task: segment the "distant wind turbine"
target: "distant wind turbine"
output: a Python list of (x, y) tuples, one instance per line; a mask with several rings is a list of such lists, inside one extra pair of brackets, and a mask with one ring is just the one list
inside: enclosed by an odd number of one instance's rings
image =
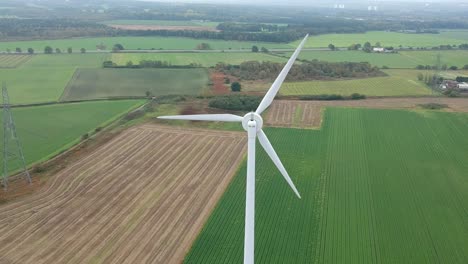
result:
[(244, 264), (254, 264), (254, 231), (255, 191), (255, 149), (256, 139), (257, 137), (261, 145), (272, 160), (296, 195), (300, 198), (302, 198), (296, 188), (270, 142), (262, 129), (263, 121), (261, 114), (270, 106), (279, 90), (288, 73), (305, 43), (307, 39), (308, 35), (306, 35), (299, 45), (262, 100), (255, 112), (248, 113), (243, 117), (230, 114), (212, 114), (190, 115), (162, 116), (158, 117), (160, 119), (186, 120), (209, 121), (240, 122), (247, 132), (248, 138), (247, 176), (246, 193), (245, 229), (244, 246)]

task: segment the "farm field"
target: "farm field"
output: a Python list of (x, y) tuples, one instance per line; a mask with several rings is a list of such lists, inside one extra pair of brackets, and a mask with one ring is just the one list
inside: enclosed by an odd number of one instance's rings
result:
[[(458, 45), (468, 42), (468, 31), (459, 30), (461, 31), (441, 31), (440, 34), (410, 34), (393, 32), (377, 31), (371, 31), (364, 33), (340, 34), (327, 34), (315, 36), (310, 36), (304, 48), (321, 47), (328, 47), (329, 43), (339, 47), (347, 47), (353, 44), (359, 43), (361, 45), (368, 41), (373, 45), (378, 42), (380, 42), (382, 46), (388, 46), (399, 47), (399, 45), (406, 47), (430, 47), (449, 44), (452, 45)], [(299, 44), (300, 40), (291, 43), (292, 46)]]
[(146, 92), (150, 91), (153, 96), (170, 95), (198, 95), (208, 86), (208, 74), (206, 69), (196, 69), (77, 69), (72, 79), (66, 88), (64, 93), (60, 99), (62, 101), (66, 101), (83, 100), (101, 98), (124, 97), (134, 96), (141, 97), (145, 96)]
[[(302, 196), (300, 200), (295, 197), (263, 150), (257, 154), (256, 221), (256, 260), (261, 263), (466, 263), (468, 259), (467, 213), (468, 190), (466, 157), (468, 125), (468, 114), (433, 112), (411, 112), (403, 110), (377, 110), (338, 108), (327, 108), (322, 130), (310, 130), (275, 128), (267, 128), (266, 132), (278, 152)], [(242, 261), (244, 216), (245, 168), (244, 164), (221, 199), (186, 258), (184, 263), (238, 263)], [(390, 123), (393, 129), (387, 129)]]
[(37, 52), (43, 52), (46, 46), (51, 46), (55, 51), (55, 48), (59, 48), (64, 52), (68, 47), (72, 47), (75, 52), (79, 52), (82, 47), (89, 51), (92, 50), (96, 50), (96, 45), (102, 44), (106, 45), (108, 50), (112, 49), (113, 45), (117, 43), (122, 44), (125, 49), (131, 49), (136, 50), (140, 48), (143, 49), (158, 49), (177, 50), (184, 49), (193, 50), (201, 43), (209, 43), (212, 49), (237, 49), (241, 48), (250, 51), (253, 45), (269, 48), (293, 48), (287, 44), (278, 43), (231, 41), (204, 39), (198, 39), (171, 37), (101, 37), (99, 38), (82, 38), (66, 39), (48, 40), (26, 41), (4, 42), (0, 42), (0, 51), (4, 51), (8, 48), (13, 49), (19, 47), (25, 50), (30, 47), (34, 49)]
[(318, 128), (321, 126), (323, 111), (326, 107), (345, 107), (366, 108), (389, 109), (399, 109), (418, 110), (422, 109), (420, 104), (436, 103), (448, 105), (445, 111), (450, 112), (468, 112), (468, 98), (425, 97), (419, 97), (417, 98), (378, 98), (359, 100), (316, 101), (279, 100), (275, 100), (268, 110), (264, 120), (268, 126), (279, 127), (289, 127), (306, 129), (309, 128)]
[(23, 65), (22, 68), (86, 68), (101, 68), (103, 62), (107, 60), (110, 56), (109, 54), (97, 53), (93, 54), (89, 53), (83, 54), (48, 54), (34, 55), (33, 58)]
[[(302, 59), (311, 60), (317, 59), (316, 60), (332, 62), (368, 62), (372, 65), (380, 67), (386, 66), (392, 68), (415, 68), (418, 64), (415, 59), (410, 58), (409, 56), (405, 56), (399, 53), (368, 53), (361, 51), (302, 51), (298, 58)], [(289, 56), (293, 53), (286, 53), (287, 56)], [(430, 64), (431, 66), (435, 61)], [(413, 55), (413, 52), (409, 53)]]
[(464, 65), (468, 65), (468, 51), (464, 50), (453, 50), (451, 51), (404, 51), (400, 52), (401, 55), (407, 57), (412, 60), (419, 65), (436, 65), (437, 55), (440, 54), (441, 64), (442, 65), (446, 64), (448, 67), (452, 66), (456, 66), (462, 69)]
[(36, 68), (21, 67), (14, 69), (0, 69), (0, 81), (6, 82), (8, 89), (11, 104), (25, 104), (49, 102), (57, 102), (63, 92), (65, 87), (72, 76), (74, 72), (75, 68), (44, 68), (46, 67)]
[[(243, 134), (234, 132), (219, 132), (207, 130), (178, 129), (149, 125), (128, 129), (107, 143), (63, 170), (51, 178), (43, 188), (31, 196), (0, 206), (0, 258), (1, 262), (31, 263), (180, 263), (218, 200), (234, 175), (245, 151), (246, 142)], [(220, 160), (220, 155), (231, 162)]]
[[(65, 104), (31, 107), (13, 108), (13, 116), (16, 126), (18, 135), (22, 143), (26, 162), (29, 164), (45, 160), (65, 149), (78, 142), (81, 136), (87, 132), (91, 132), (96, 128), (104, 125), (143, 103), (142, 101), (128, 100), (120, 101), (106, 101)], [(11, 168), (12, 171), (18, 168), (18, 164), (14, 164), (17, 166)], [(0, 132), (0, 136), (3, 136), (3, 128)], [(0, 166), (3, 173), (3, 162)], [(3, 157), (3, 151), (0, 155), (1, 160)]]
[(137, 64), (142, 60), (153, 60), (166, 61), (174, 65), (188, 65), (192, 63), (196, 64), (200, 64), (205, 67), (215, 66), (217, 63), (222, 62), (228, 64), (238, 65), (243, 62), (252, 60), (259, 61), (286, 62), (287, 59), (262, 53), (227, 53), (229, 52), (221, 53), (113, 53), (111, 59), (115, 63), (118, 65), (126, 65), (127, 61), (131, 61), (135, 64)]
[(283, 95), (308, 95), (331, 94), (350, 95), (354, 93), (359, 93), (368, 96), (419, 96), (430, 95), (431, 91), (424, 83), (417, 80), (417, 73), (420, 71), (412, 70), (383, 70), (390, 76), (382, 77), (376, 77), (361, 79), (344, 80), (334, 81), (318, 81), (296, 82), (288, 82), (283, 84), (283, 87), (280, 92)]
[(0, 54), (0, 68), (15, 68), (19, 66), (29, 60), (33, 56), (29, 55), (10, 54), (8, 55)]

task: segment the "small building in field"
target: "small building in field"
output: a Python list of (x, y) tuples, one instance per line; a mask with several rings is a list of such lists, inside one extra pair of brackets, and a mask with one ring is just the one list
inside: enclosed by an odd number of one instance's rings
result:
[(443, 89), (454, 89), (458, 88), (459, 83), (455, 81), (451, 80), (445, 80), (440, 84), (440, 88)]
[(460, 83), (458, 83), (458, 89), (462, 90), (463, 91), (468, 91), (468, 83), (464, 82)]
[(385, 48), (381, 47), (374, 47), (373, 50), (373, 52), (385, 52)]

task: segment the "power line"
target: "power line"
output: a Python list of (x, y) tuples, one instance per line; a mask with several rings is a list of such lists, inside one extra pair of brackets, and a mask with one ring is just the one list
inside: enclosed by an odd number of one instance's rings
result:
[(25, 160), (21, 144), (16, 132), (16, 128), (14, 122), (11, 110), (7, 88), (5, 83), (3, 81), (2, 86), (3, 108), (3, 164), (4, 168), (3, 177), (3, 184), (5, 191), (8, 186), (8, 173), (9, 169), (8, 165), (14, 160), (21, 161), (22, 169), (26, 180), (31, 184), (31, 177), (27, 169)]

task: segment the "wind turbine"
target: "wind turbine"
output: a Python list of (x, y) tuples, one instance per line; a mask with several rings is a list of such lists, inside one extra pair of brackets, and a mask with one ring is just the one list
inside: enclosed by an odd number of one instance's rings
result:
[(207, 121), (239, 122), (247, 132), (248, 138), (247, 173), (246, 196), (245, 226), (244, 249), (244, 264), (254, 264), (254, 231), (255, 191), (255, 150), (256, 138), (258, 138), (259, 142), (283, 176), (296, 195), (300, 198), (302, 198), (296, 188), (270, 142), (262, 129), (263, 121), (261, 115), (272, 103), (276, 95), (307, 39), (308, 35), (306, 35), (286, 64), (262, 100), (255, 112), (248, 113), (243, 117), (230, 114), (212, 114), (190, 115), (162, 116), (158, 117), (160, 119), (186, 120)]

